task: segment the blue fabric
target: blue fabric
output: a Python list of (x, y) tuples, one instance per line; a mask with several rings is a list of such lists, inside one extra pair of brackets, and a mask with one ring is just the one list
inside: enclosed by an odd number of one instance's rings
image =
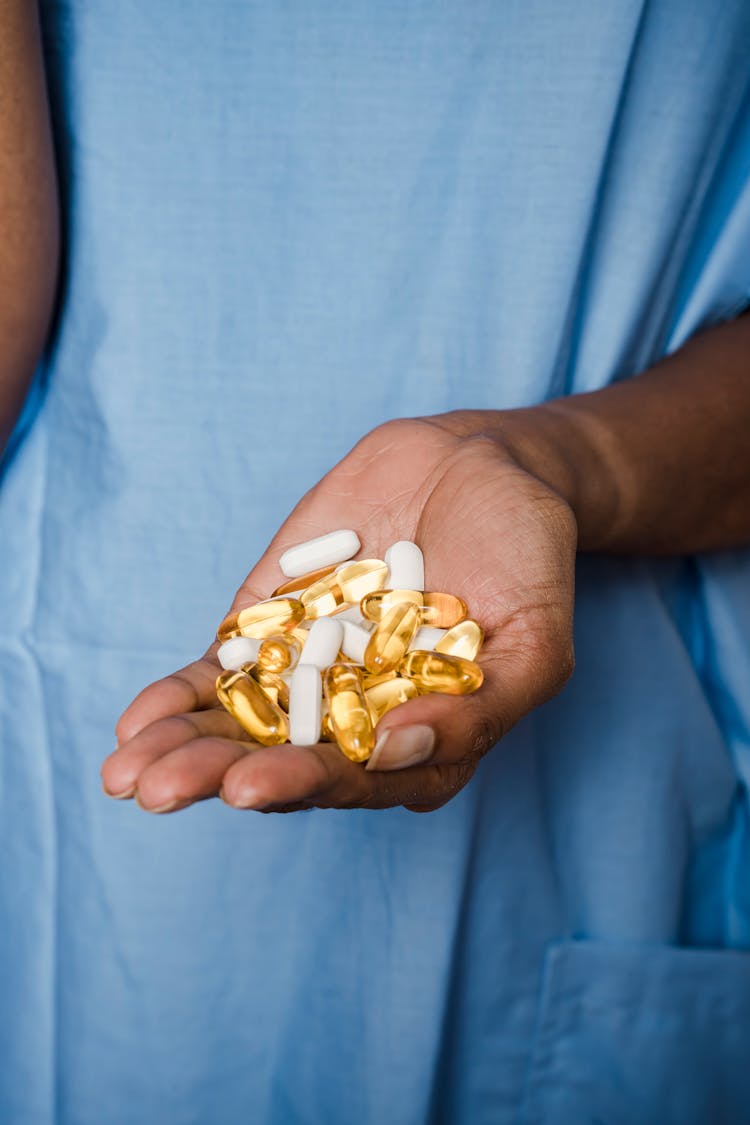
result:
[(202, 651), (235, 588), (297, 498), (370, 427), (393, 416), (527, 404), (632, 376), (704, 324), (734, 316), (750, 299), (750, 10), (745, 0), (582, 0), (276, 3), (43, 0), (42, 9), (66, 205), (66, 282), (58, 327), (6, 465), (0, 492), (0, 796), (3, 865), (0, 869), (0, 1120), (16, 1125), (196, 1125), (577, 1123), (736, 1123), (750, 1119), (750, 691), (750, 592), (746, 551), (687, 560), (581, 559), (576, 630), (578, 668), (566, 692), (520, 724), (456, 799), (439, 812), (316, 812), (273, 818), (206, 803), (165, 819), (104, 798), (97, 777), (118, 713), (140, 687)]

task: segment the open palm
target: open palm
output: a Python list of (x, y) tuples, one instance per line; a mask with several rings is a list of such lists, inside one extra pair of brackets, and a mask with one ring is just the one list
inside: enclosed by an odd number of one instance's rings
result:
[[(379, 738), (389, 731), (388, 750), (375, 770), (349, 761), (335, 745), (258, 747), (217, 703), (214, 684), (219, 670), (215, 643), (200, 660), (146, 688), (125, 711), (117, 726), (119, 746), (102, 767), (105, 790), (115, 796), (135, 796), (144, 809), (167, 812), (218, 794), (235, 807), (282, 811), (311, 807), (407, 807), (420, 812), (441, 806), (469, 780), (481, 758), (522, 715), (557, 692), (572, 671), (572, 620), (576, 524), (568, 505), (544, 484), (520, 468), (504, 448), (488, 438), (463, 437), (453, 431), (448, 417), (390, 422), (371, 432), (299, 502), (236, 595), (233, 610), (266, 598), (282, 579), (277, 560), (285, 548), (338, 527), (353, 527), (360, 536), (364, 557), (380, 557), (396, 539), (414, 539), (424, 552), (426, 589), (459, 594), (485, 630), (486, 640), (479, 659), (485, 678), (482, 688), (471, 697), (424, 695), (396, 708), (377, 725)], [(410, 748), (424, 728), (433, 733), (430, 760), (408, 765)], [(395, 768), (399, 748), (406, 757), (407, 768)]]

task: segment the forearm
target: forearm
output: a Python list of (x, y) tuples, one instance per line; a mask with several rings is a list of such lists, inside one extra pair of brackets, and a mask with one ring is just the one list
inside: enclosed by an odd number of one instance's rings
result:
[(36, 5), (32, 0), (0, 0), (0, 453), (19, 412), (32, 374), (44, 347), (54, 304), (59, 255), (59, 223), (55, 169)]
[(700, 334), (674, 354), (637, 377), (596, 392), (574, 395), (530, 408), (511, 411), (464, 411), (440, 417), (457, 433), (490, 435), (523, 466), (558, 491), (570, 504), (578, 520), (580, 549), (588, 551), (663, 554), (696, 552), (750, 543), (750, 315)]

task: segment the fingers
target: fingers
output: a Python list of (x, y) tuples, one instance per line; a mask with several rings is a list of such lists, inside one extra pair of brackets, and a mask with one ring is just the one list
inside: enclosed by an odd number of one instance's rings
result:
[(202, 658), (143, 689), (129, 705), (119, 719), (115, 729), (118, 742), (122, 744), (133, 738), (143, 729), (160, 718), (218, 706), (215, 687), (216, 679), (221, 669), (214, 656), (219, 644), (213, 644)]

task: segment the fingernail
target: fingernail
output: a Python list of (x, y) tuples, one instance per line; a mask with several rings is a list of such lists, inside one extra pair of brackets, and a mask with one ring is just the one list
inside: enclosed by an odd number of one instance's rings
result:
[(399, 769), (425, 762), (433, 755), (436, 735), (431, 727), (419, 725), (393, 728), (382, 734), (378, 740), (366, 766), (367, 770), (386, 770)]
[(175, 810), (178, 806), (182, 806), (184, 803), (178, 799), (174, 799), (159, 806), (154, 807), (144, 805), (136, 794), (136, 801), (140, 808), (144, 811), (155, 814), (163, 813)]
[(253, 789), (247, 789), (243, 790), (237, 795), (231, 798), (222, 789), (219, 794), (222, 800), (228, 805), (233, 808), (242, 809), (254, 809), (258, 810), (266, 807), (268, 803), (267, 799)]
[(117, 800), (122, 800), (131, 798), (134, 796), (136, 789), (136, 785), (133, 785), (127, 789), (116, 793), (111, 792), (103, 783), (102, 788), (105, 795)]

